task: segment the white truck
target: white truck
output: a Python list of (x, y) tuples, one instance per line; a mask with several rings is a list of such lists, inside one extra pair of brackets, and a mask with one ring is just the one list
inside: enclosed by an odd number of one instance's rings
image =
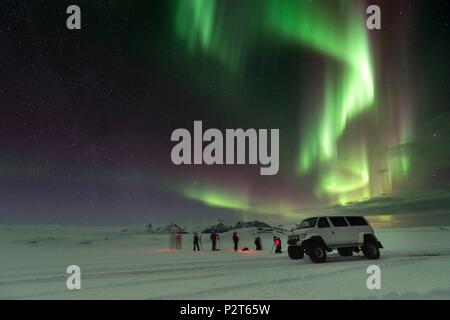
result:
[(326, 262), (327, 253), (337, 249), (340, 256), (352, 256), (354, 252), (358, 252), (362, 251), (365, 257), (369, 259), (378, 259), (380, 255), (380, 248), (383, 248), (382, 244), (378, 241), (372, 228), (365, 218), (361, 216), (320, 216), (306, 219), (294, 230), (288, 235), (288, 254), (291, 259), (302, 259), (306, 253), (314, 263)]

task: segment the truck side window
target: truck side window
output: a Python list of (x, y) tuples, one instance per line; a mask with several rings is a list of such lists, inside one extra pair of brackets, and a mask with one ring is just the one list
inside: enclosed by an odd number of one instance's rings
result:
[(330, 217), (330, 219), (332, 223), (335, 227), (347, 227), (348, 225), (348, 224), (344, 217)]
[(361, 226), (368, 225), (364, 218), (359, 216), (349, 216), (345, 218), (347, 219), (348, 223), (349, 221), (350, 226)]
[(321, 228), (325, 228), (330, 227), (330, 225), (327, 219), (323, 217), (319, 219), (318, 223), (318, 227)]

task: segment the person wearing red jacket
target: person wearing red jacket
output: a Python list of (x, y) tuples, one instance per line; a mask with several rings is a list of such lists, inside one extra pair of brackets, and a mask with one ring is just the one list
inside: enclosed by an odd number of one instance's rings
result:
[(215, 230), (211, 233), (210, 237), (212, 244), (212, 251), (216, 251), (217, 249), (216, 250), (217, 238), (217, 234)]
[(282, 243), (280, 238), (276, 236), (273, 237), (273, 238), (275, 250), (275, 253), (282, 253), (281, 245)]

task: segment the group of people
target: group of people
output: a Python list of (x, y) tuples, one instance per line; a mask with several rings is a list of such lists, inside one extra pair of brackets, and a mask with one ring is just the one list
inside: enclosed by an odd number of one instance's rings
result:
[[(174, 230), (171, 235), (170, 240), (170, 249), (181, 250), (182, 246), (182, 234), (180, 230)], [(199, 251), (203, 250), (202, 243), (202, 237), (198, 232), (194, 232), (193, 239), (193, 251)], [(210, 238), (212, 246), (212, 251), (218, 251), (218, 242), (220, 245), (220, 238), (219, 234), (214, 230), (210, 233)], [(282, 243), (280, 238), (274, 235), (273, 240), (273, 245), (272, 250), (275, 249), (275, 253), (282, 253), (281, 246)], [(232, 236), (234, 247), (234, 251), (238, 251), (240, 238), (239, 234), (235, 231)], [(263, 249), (262, 241), (260, 236), (256, 236), (254, 242), (257, 252)]]

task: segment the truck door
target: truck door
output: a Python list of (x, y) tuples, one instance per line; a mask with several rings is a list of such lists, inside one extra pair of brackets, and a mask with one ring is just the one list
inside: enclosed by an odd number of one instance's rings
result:
[(317, 224), (318, 232), (321, 236), (325, 243), (330, 244), (334, 243), (335, 241), (332, 229), (330, 223), (326, 217), (320, 217)]
[(345, 244), (354, 242), (351, 236), (350, 228), (345, 218), (343, 217), (335, 216), (337, 217), (331, 217), (329, 218), (331, 222), (334, 227), (333, 229), (335, 242), (337, 244)]

